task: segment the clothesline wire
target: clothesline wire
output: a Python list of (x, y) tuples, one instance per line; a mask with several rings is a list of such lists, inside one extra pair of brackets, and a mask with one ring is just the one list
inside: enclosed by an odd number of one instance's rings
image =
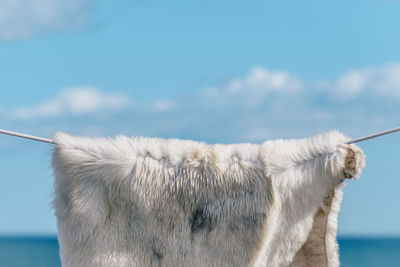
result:
[(0, 133), (3, 134), (19, 137), (33, 140), (47, 143), (56, 144), (56, 143), (54, 140), (46, 138), (39, 137), (27, 134), (10, 131), (6, 130), (0, 129)]
[(400, 131), (400, 127), (396, 127), (398, 128), (394, 128), (387, 130), (383, 131), (373, 134), (372, 134), (358, 138), (350, 140), (351, 141), (346, 142), (346, 144), (350, 144), (360, 142), (366, 140), (375, 138), (381, 136), (393, 133), (399, 131)]
[[(27, 134), (10, 131), (6, 130), (0, 129), (0, 134), (4, 134), (19, 137), (33, 140), (52, 144), (57, 144), (54, 140), (46, 138), (39, 137)], [(353, 139), (345, 143), (348, 144), (357, 143), (363, 141), (385, 135), (400, 131), (400, 127), (396, 127), (398, 128), (394, 128), (365, 136), (359, 138)]]

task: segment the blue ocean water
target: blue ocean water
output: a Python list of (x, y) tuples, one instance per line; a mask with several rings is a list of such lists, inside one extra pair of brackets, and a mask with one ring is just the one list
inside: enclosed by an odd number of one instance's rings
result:
[[(59, 246), (56, 237), (0, 237), (0, 267), (57, 267), (61, 266), (60, 259), (58, 254), (59, 250)], [(382, 266), (389, 267), (396, 267), (400, 266), (400, 238), (339, 238), (341, 266), (348, 267), (378, 267)]]
[(369, 267), (400, 267), (400, 238), (342, 238), (344, 237), (338, 239), (339, 243), (341, 266), (350, 267), (362, 267), (360, 266)]
[(55, 236), (43, 237), (26, 237), (20, 236), (16, 237), (8, 236), (0, 237), (0, 266), (3, 267), (60, 267), (61, 265), (59, 254), (59, 247), (57, 239)]

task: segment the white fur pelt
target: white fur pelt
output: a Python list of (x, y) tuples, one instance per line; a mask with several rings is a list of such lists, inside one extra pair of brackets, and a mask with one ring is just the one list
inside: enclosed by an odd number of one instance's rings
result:
[(345, 178), (358, 177), (364, 165), (364, 154), (357, 146), (344, 144), (349, 139), (336, 130), (307, 139), (268, 141), (260, 145), (253, 144), (209, 145), (199, 142), (170, 139), (116, 137), (116, 139), (75, 137), (62, 133), (57, 133), (53, 161), (55, 173), (55, 193), (54, 206), (57, 219), (61, 259), (64, 267), (81, 267), (101, 266), (108, 267), (155, 266), (339, 266), (336, 237), (337, 220), (342, 194), (340, 189)]

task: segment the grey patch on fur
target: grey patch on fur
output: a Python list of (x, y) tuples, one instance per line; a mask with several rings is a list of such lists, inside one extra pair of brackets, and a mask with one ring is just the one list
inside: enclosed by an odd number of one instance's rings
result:
[(190, 228), (192, 233), (196, 233), (204, 229), (208, 230), (208, 232), (211, 232), (216, 226), (216, 220), (214, 219), (209, 215), (207, 213), (204, 207), (205, 206), (198, 206), (194, 211), (189, 221)]
[(152, 251), (154, 258), (160, 261), (162, 260), (164, 256), (157, 248), (153, 247), (152, 250)]
[(249, 230), (255, 231), (261, 227), (262, 227), (263, 220), (265, 219), (265, 214), (258, 214), (260, 215), (245, 216), (239, 217), (241, 218), (236, 218), (229, 223), (228, 228), (232, 233), (238, 232), (244, 229)]
[(241, 223), (245, 228), (249, 229), (258, 227), (260, 219), (254, 216), (243, 216), (241, 219)]

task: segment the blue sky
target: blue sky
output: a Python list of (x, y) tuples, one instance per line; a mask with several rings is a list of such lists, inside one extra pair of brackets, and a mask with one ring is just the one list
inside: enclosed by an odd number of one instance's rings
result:
[[(398, 30), (400, 23), (400, 1), (357, 0), (337, 1), (227, 1), (71, 0), (0, 0), (0, 127), (50, 137), (57, 129), (81, 135), (113, 136), (117, 134), (186, 138), (215, 143), (248, 142), (260, 143), (271, 138), (293, 138), (309, 136), (334, 128), (355, 137), (400, 125), (400, 37)], [(0, 210), (3, 215), (0, 221), (0, 234), (49, 234), (57, 232), (51, 208), (52, 189), (51, 146), (4, 136), (0, 136)], [(367, 165), (361, 180), (348, 182), (339, 221), (339, 233), (345, 235), (400, 235), (400, 196), (398, 192), (400, 181), (396, 168), (400, 157), (400, 136), (396, 134), (360, 144), (367, 156)]]

